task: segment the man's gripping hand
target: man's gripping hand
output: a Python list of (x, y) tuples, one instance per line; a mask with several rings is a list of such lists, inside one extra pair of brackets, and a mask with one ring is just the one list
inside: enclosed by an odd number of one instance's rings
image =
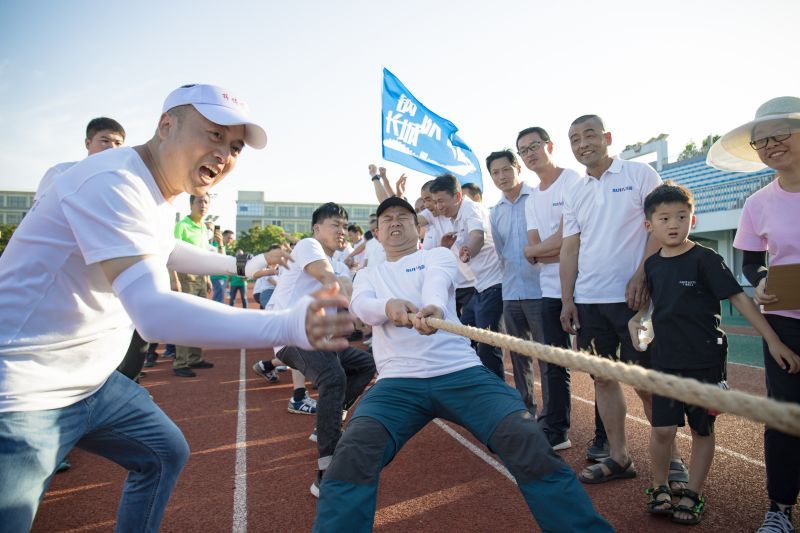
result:
[(410, 302), (400, 299), (391, 299), (387, 301), (385, 308), (387, 318), (397, 326), (409, 328), (413, 327), (412, 321), (409, 317), (409, 313), (417, 313), (418, 311), (417, 307)]
[(417, 331), (419, 333), (423, 335), (430, 335), (436, 332), (436, 328), (429, 327), (425, 319), (428, 317), (443, 319), (444, 314), (441, 308), (433, 305), (427, 305), (418, 311), (412, 320), (413, 326)]
[(316, 299), (308, 307), (306, 316), (305, 327), (308, 339), (313, 348), (322, 351), (338, 351), (347, 348), (349, 344), (347, 338), (354, 330), (354, 317), (348, 312), (330, 313), (331, 309), (347, 310), (348, 301), (344, 296), (340, 295), (338, 283), (334, 283), (318, 290), (311, 295)]

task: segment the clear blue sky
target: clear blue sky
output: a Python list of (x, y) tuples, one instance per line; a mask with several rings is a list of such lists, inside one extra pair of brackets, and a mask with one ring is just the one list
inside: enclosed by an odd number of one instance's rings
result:
[[(775, 95), (800, 94), (800, 71), (792, 44), (800, 11), (797, 0), (626, 1), (405, 1), (189, 2), (0, 1), (0, 189), (33, 190), (49, 165), (84, 157), (83, 130), (88, 120), (101, 114), (118, 119), (128, 131), (127, 145), (140, 144), (152, 135), (164, 97), (177, 86), (198, 81), (223, 85), (246, 99), (270, 137), (266, 151), (245, 150), (235, 171), (216, 189), (220, 193), (212, 208), (232, 228), (236, 190), (262, 190), (272, 200), (374, 202), (366, 167), (371, 161), (380, 164), (380, 95), (382, 66), (391, 69), (426, 106), (455, 123), (480, 160), (493, 150), (513, 146), (518, 130), (535, 124), (547, 128), (556, 143), (556, 161), (578, 169), (565, 140), (569, 122), (579, 114), (594, 113), (604, 116), (617, 148), (667, 132), (673, 158), (689, 140), (724, 131), (751, 118), (759, 104)], [(485, 175), (487, 203), (494, 203), (499, 195)], [(426, 177), (412, 172), (409, 189), (415, 193)], [(397, 176), (403, 169), (389, 163), (390, 175)]]

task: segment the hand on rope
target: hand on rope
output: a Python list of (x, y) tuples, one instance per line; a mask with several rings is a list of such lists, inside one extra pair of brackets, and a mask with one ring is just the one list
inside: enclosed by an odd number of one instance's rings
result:
[[(727, 413), (763, 423), (772, 428), (800, 437), (800, 405), (793, 404), (732, 390), (723, 390), (713, 384), (706, 384), (690, 379), (646, 369), (637, 365), (616, 362), (594, 355), (536, 343), (490, 331), (446, 321), (432, 315), (421, 319), (431, 329), (439, 329), (467, 337), (476, 341), (507, 349), (514, 352), (564, 367), (589, 373), (600, 378), (625, 383), (635, 388), (703, 407), (721, 413)], [(408, 321), (417, 317), (409, 313)]]

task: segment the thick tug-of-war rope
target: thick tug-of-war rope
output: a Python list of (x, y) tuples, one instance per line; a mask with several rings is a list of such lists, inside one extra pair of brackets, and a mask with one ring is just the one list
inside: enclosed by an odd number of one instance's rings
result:
[(686, 403), (701, 406), (717, 412), (735, 415), (763, 423), (775, 429), (800, 437), (800, 405), (786, 403), (733, 390), (723, 390), (715, 385), (701, 383), (693, 379), (683, 378), (646, 369), (636, 365), (617, 362), (593, 355), (527, 341), (506, 335), (430, 317), (426, 319), (428, 326), (467, 337), (473, 340), (503, 348), (567, 368), (583, 371), (600, 378), (626, 383), (637, 389), (680, 400)]

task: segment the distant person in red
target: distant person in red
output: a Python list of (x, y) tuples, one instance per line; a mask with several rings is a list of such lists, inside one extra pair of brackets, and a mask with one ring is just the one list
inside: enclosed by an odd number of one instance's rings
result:
[[(759, 107), (753, 120), (725, 134), (709, 150), (707, 163), (717, 168), (734, 171), (755, 171), (767, 166), (776, 171), (777, 177), (746, 200), (733, 245), (743, 251), (742, 272), (755, 289), (755, 299), (758, 304), (780, 303), (779, 297), (766, 291), (768, 274), (767, 257), (770, 265), (800, 265), (800, 115), (800, 97), (786, 96), (769, 100)], [(760, 532), (793, 532), (791, 512), (800, 492), (800, 438), (767, 427), (764, 436), (764, 451), (770, 506)], [(769, 397), (786, 402), (800, 403), (800, 376), (794, 363), (774, 360), (765, 341), (763, 349), (767, 391)], [(800, 308), (764, 312), (764, 316), (782, 342), (796, 353), (800, 353)]]
[[(300, 298), (281, 312), (236, 309), (170, 290), (167, 268), (201, 274), (243, 273), (247, 268), (232, 257), (188, 245), (173, 238), (175, 201), (181, 193), (202, 196), (231, 172), (246, 144), (258, 150), (266, 145), (266, 132), (248, 117), (247, 105), (227, 90), (212, 85), (187, 85), (174, 90), (166, 99), (153, 137), (143, 145), (106, 151), (87, 158), (60, 175), (28, 212), (0, 259), (0, 527), (5, 531), (30, 531), (39, 504), (59, 461), (75, 446), (111, 460), (128, 471), (116, 518), (116, 531), (158, 531), (169, 498), (190, 451), (183, 434), (140, 386), (116, 371), (135, 326), (146, 340), (224, 349), (254, 348), (279, 344), (296, 345), (308, 350), (338, 350), (349, 346), (345, 337), (353, 331), (351, 315), (323, 310), (348, 306), (335, 285)], [(285, 253), (276, 258), (287, 266)], [(266, 262), (277, 257), (256, 256)]]

